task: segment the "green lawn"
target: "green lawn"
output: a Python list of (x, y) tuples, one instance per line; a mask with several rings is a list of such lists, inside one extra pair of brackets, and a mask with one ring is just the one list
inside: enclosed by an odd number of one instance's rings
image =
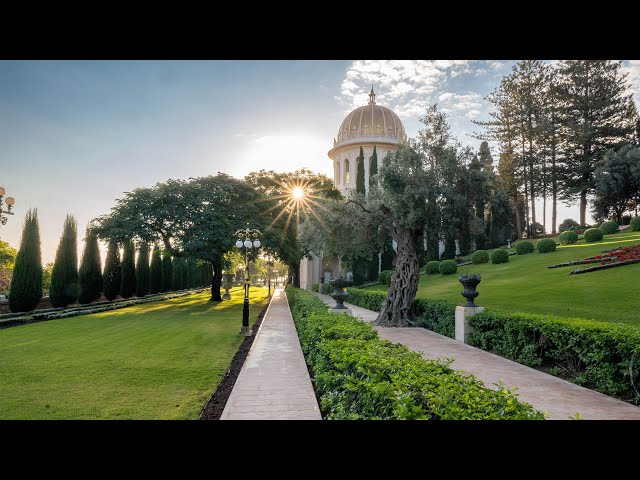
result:
[[(587, 245), (581, 240), (575, 245), (559, 246), (555, 252), (540, 255), (536, 250), (533, 254), (509, 256), (509, 263), (496, 265), (490, 264), (460, 266), (457, 274), (447, 276), (435, 275), (421, 275), (417, 296), (422, 298), (449, 299), (461, 304), (464, 300), (460, 294), (462, 287), (458, 280), (459, 273), (478, 273), (482, 275), (482, 280), (478, 287), (479, 296), (475, 302), (481, 306), (509, 311), (544, 313), (630, 324), (640, 328), (640, 310), (638, 306), (640, 295), (640, 264), (631, 265), (578, 275), (568, 275), (571, 270), (582, 267), (577, 266), (548, 269), (549, 265), (596, 255), (602, 250), (622, 245), (627, 246), (640, 243), (640, 232), (626, 232), (605, 236), (602, 242)], [(379, 290), (386, 290), (385, 286), (377, 285), (368, 288)]]
[[(239, 334), (242, 318), (242, 288), (233, 288), (231, 300), (216, 304), (208, 301), (210, 295), (206, 293), (107, 312), (39, 323), (0, 330), (0, 419), (195, 419), (225, 373), (243, 338)], [(267, 288), (251, 288), (251, 324), (266, 302)]]

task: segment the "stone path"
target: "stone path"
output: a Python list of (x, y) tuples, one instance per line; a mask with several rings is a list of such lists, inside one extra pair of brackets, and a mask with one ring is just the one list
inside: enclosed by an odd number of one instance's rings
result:
[[(406, 345), (410, 350), (421, 352), (424, 359), (455, 357), (452, 368), (472, 374), (489, 386), (502, 380), (507, 387), (516, 387), (520, 399), (549, 414), (549, 419), (567, 419), (579, 412), (583, 419), (633, 419), (640, 420), (640, 408), (528, 367), (422, 328), (394, 328), (376, 327), (381, 338)], [(345, 302), (345, 306), (352, 309), (353, 315), (371, 323), (376, 318), (378, 313)], [(326, 304), (332, 306), (336, 303), (329, 296), (316, 293)]]
[(284, 290), (281, 286), (275, 290), (271, 302), (222, 414), (221, 420), (241, 420), (245, 419), (268, 420), (284, 419), (321, 420), (321, 415), (305, 362)]

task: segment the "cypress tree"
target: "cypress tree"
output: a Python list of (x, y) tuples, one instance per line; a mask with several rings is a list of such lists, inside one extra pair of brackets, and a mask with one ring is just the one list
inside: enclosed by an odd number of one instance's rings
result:
[(172, 277), (171, 288), (173, 291), (180, 290), (184, 289), (184, 260), (181, 258), (175, 257), (173, 258), (172, 273)]
[(159, 246), (156, 244), (153, 249), (151, 262), (150, 273), (150, 293), (153, 294), (159, 293), (162, 289), (163, 285), (163, 271), (161, 254)]
[(20, 247), (16, 259), (10, 286), (9, 301), (9, 307), (12, 312), (18, 312), (31, 311), (37, 306), (43, 295), (43, 273), (41, 259), (41, 249), (37, 209), (29, 209), (26, 214)]
[(193, 288), (195, 283), (194, 279), (195, 275), (194, 268), (195, 267), (193, 259), (187, 258), (185, 266), (185, 288)]
[(121, 267), (119, 247), (115, 240), (111, 240), (109, 243), (103, 276), (103, 293), (107, 300), (114, 300), (117, 296), (120, 290), (121, 282)]
[(150, 290), (150, 278), (149, 255), (149, 245), (144, 241), (140, 246), (136, 267), (136, 297), (142, 297), (148, 294)]
[(122, 262), (122, 270), (120, 290), (120, 294), (122, 298), (130, 298), (134, 293), (136, 289), (135, 253), (135, 246), (132, 240), (130, 240), (126, 242), (125, 241)]
[(81, 264), (79, 271), (79, 293), (78, 300), (80, 304), (87, 304), (99, 299), (102, 293), (102, 281), (101, 262), (97, 236), (89, 231), (88, 231), (85, 238), (85, 244)]
[(162, 291), (167, 292), (172, 290), (172, 281), (173, 275), (172, 262), (171, 257), (167, 251), (162, 259), (163, 275), (163, 284)]
[(71, 215), (67, 215), (64, 222), (63, 233), (56, 254), (51, 280), (51, 285), (49, 290), (50, 300), (53, 307), (65, 307), (75, 302), (78, 297), (78, 272), (77, 249), (77, 222)]
[(366, 194), (365, 183), (364, 155), (362, 146), (360, 149), (360, 153), (357, 159), (357, 166), (356, 185), (356, 189), (357, 193)]
[(378, 174), (377, 152), (375, 144), (372, 156), (370, 158), (370, 173), (369, 180), (370, 186), (373, 182), (373, 176)]

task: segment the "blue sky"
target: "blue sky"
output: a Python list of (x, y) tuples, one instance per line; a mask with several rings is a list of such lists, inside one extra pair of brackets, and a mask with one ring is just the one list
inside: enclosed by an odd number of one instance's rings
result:
[[(345, 114), (366, 102), (372, 80), (380, 103), (393, 109), (403, 121), (409, 136), (415, 136), (419, 127), (418, 118), (426, 105), (436, 102), (451, 115), (452, 130), (463, 142), (477, 147), (478, 142), (467, 135), (477, 129), (470, 120), (487, 118), (488, 104), (482, 99), (491, 92), (516, 61), (438, 61), (0, 61), (0, 185), (16, 198), (15, 215), (0, 230), (0, 238), (18, 247), (24, 213), (29, 206), (39, 209), (44, 262), (53, 261), (65, 214), (75, 214), (82, 232), (90, 219), (107, 212), (122, 192), (172, 178), (184, 178), (223, 172), (239, 177), (261, 168), (285, 171), (305, 167), (331, 176), (332, 165), (326, 154)], [(624, 62), (638, 99), (640, 95), (640, 61)], [(562, 208), (558, 217), (577, 216), (577, 208)]]

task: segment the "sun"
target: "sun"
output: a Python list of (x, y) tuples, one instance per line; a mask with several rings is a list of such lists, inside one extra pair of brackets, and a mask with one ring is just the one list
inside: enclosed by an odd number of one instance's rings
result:
[(305, 194), (304, 189), (298, 186), (297, 186), (292, 189), (292, 197), (296, 200), (302, 200)]

